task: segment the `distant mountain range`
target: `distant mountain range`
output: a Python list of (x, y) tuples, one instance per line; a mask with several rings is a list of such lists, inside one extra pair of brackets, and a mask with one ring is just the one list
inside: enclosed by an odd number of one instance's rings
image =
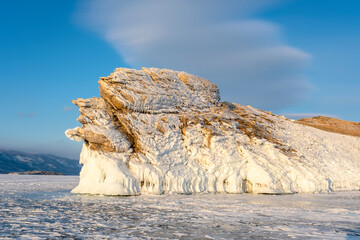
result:
[(78, 160), (70, 159), (49, 154), (30, 154), (18, 151), (6, 150), (0, 150), (0, 174), (4, 174), (17, 172), (38, 171), (61, 173), (65, 175), (79, 175), (81, 167), (78, 162)]

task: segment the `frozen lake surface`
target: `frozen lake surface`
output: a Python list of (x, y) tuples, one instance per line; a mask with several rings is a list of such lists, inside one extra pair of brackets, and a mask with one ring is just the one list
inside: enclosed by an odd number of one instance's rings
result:
[(195, 195), (148, 195), (132, 197), (113, 197), (78, 195), (70, 194), (70, 190), (78, 184), (78, 176), (37, 176), (15, 175), (0, 175), (0, 239), (15, 238), (35, 238), (110, 239), (136, 238), (159, 239), (278, 239), (360, 239), (360, 192), (340, 192), (328, 194), (262, 195), (199, 194)]

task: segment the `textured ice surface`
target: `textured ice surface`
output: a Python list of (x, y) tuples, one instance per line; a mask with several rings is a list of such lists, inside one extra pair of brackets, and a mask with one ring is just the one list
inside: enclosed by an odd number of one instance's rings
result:
[(360, 238), (359, 212), (360, 192), (339, 192), (327, 194), (264, 195), (236, 194), (206, 194), (184, 195), (173, 194), (155, 195), (145, 195), (134, 197), (105, 197), (85, 195), (73, 195), (68, 192), (77, 184), (78, 177), (64, 176), (22, 176), (0, 175), (0, 239), (14, 238), (37, 239), (51, 238), (92, 239), (203, 239), (353, 239)]

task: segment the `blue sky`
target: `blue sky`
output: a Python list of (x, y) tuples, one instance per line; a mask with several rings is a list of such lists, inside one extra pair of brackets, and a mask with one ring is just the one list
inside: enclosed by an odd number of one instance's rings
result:
[(79, 113), (71, 103), (72, 99), (98, 96), (98, 77), (108, 75), (117, 67), (127, 67), (138, 68), (142, 66), (164, 67), (187, 71), (205, 77), (219, 85), (223, 99), (268, 110), (294, 117), (325, 114), (352, 121), (360, 121), (360, 70), (359, 66), (360, 46), (360, 2), (355, 0), (341, 1), (310, 0), (296, 1), (237, 1), (229, 0), (227, 6), (221, 1), (197, 1), (185, 1), (166, 4), (160, 0), (148, 1), (129, 1), (93, 0), (85, 1), (65, 0), (59, 1), (37, 0), (1, 1), (0, 28), (0, 69), (1, 91), (0, 148), (23, 150), (29, 152), (43, 152), (77, 158), (82, 144), (65, 139), (64, 130), (80, 125), (76, 121)]
[(346, 1), (334, 0), (329, 1), (323, 0), (304, 0), (302, 1), (293, 1), (283, 4), (263, 13), (261, 17), (275, 22), (281, 25), (284, 31), (288, 43), (310, 53), (312, 57), (306, 74), (315, 88), (307, 99), (297, 104), (286, 109), (279, 110), (279, 113), (318, 113), (334, 115), (342, 119), (360, 122), (360, 44), (360, 2), (355, 0)]

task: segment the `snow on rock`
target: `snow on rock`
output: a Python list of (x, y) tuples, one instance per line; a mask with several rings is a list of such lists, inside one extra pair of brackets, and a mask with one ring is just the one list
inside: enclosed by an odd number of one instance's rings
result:
[(322, 131), (295, 123), (283, 117), (247, 106), (220, 101), (219, 91), (216, 85), (204, 79), (187, 73), (164, 69), (146, 68), (139, 70), (117, 68), (110, 76), (101, 78), (99, 82), (101, 98), (81, 99), (73, 101), (79, 108), (81, 114), (78, 120), (83, 126), (66, 130), (66, 135), (73, 140), (85, 140), (79, 162), (83, 164), (79, 184), (72, 192), (83, 193), (113, 195), (129, 195), (175, 193), (189, 194), (202, 192), (217, 193), (271, 193), (324, 192), (346, 190), (358, 190), (360, 186), (360, 138)]

